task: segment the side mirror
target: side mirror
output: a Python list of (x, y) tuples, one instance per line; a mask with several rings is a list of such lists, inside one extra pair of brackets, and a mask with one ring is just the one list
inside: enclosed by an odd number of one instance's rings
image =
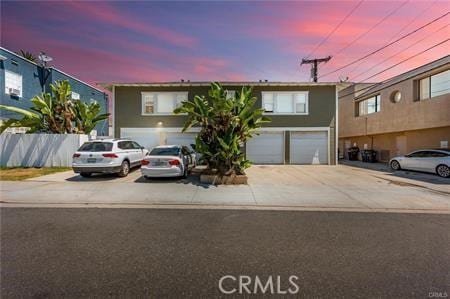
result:
[(405, 157), (409, 158), (410, 157), (412, 156), (410, 155), (405, 155)]
[(143, 150), (146, 148), (144, 146), (140, 146), (140, 149)]

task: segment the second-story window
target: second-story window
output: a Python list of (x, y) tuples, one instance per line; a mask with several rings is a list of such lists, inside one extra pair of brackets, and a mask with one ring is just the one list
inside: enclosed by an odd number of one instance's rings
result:
[(229, 99), (235, 97), (236, 91), (234, 90), (227, 90), (225, 92), (226, 94), (226, 98)]
[(262, 92), (262, 107), (266, 113), (281, 114), (308, 114), (308, 92)]
[(188, 100), (188, 92), (142, 92), (142, 115), (168, 114), (172, 114), (174, 109), (178, 107), (182, 101)]
[(80, 100), (80, 94), (73, 91), (72, 90), (71, 95), (72, 100)]
[(5, 94), (12, 95), (10, 96), (22, 97), (22, 75), (6, 70), (5, 71)]
[(450, 93), (450, 70), (442, 72), (425, 78), (420, 79), (418, 82), (418, 90), (419, 88), (418, 96), (418, 100), (424, 100), (438, 96)]
[(369, 114), (381, 111), (381, 100), (380, 95), (377, 95), (370, 98), (360, 101), (358, 104), (359, 110), (358, 108), (359, 116), (360, 116)]

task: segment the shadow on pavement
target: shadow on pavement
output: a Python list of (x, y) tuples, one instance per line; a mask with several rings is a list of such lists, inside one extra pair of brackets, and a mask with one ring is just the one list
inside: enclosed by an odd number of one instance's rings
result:
[(440, 185), (450, 185), (450, 178), (444, 178), (437, 176), (439, 175), (424, 172), (409, 170), (405, 170), (393, 171), (387, 163), (367, 163), (359, 161), (339, 160), (339, 164), (358, 168), (367, 169), (378, 171), (390, 176), (395, 177), (408, 179), (415, 180), (422, 182)]
[(187, 178), (171, 177), (158, 177), (146, 178), (142, 176), (135, 180), (134, 182), (139, 183), (155, 184), (168, 183), (172, 183), (190, 185), (188, 184), (202, 187), (206, 189), (210, 188), (210, 184), (204, 184), (200, 182), (200, 173), (197, 171), (193, 171)]
[[(118, 175), (114, 173), (110, 173), (112, 174), (94, 174), (93, 173), (91, 177), (82, 177), (82, 176), (78, 174), (73, 174), (75, 175), (71, 177), (66, 179), (66, 181), (75, 182), (82, 182), (109, 181), (123, 179), (123, 178), (118, 177)], [(139, 167), (135, 167), (135, 168), (130, 169), (129, 175), (131, 175), (136, 172), (139, 171)]]

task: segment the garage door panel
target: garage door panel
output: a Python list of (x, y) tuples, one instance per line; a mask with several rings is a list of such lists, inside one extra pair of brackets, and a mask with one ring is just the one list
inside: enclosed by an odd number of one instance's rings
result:
[(166, 138), (166, 144), (169, 145), (180, 145), (187, 146), (193, 144), (195, 144), (195, 140), (196, 134), (194, 133), (167, 133)]
[(134, 141), (135, 141), (146, 148), (150, 150), (160, 144), (160, 133), (158, 132), (151, 132), (153, 131), (146, 132), (142, 132), (142, 130), (136, 130), (132, 128), (121, 128), (120, 133), (120, 137), (123, 138), (128, 138)]
[(275, 132), (273, 133), (263, 133), (255, 136), (246, 143), (246, 153), (247, 159), (256, 164), (283, 164), (284, 156), (284, 132)]
[(328, 132), (291, 132), (290, 145), (290, 164), (328, 164)]

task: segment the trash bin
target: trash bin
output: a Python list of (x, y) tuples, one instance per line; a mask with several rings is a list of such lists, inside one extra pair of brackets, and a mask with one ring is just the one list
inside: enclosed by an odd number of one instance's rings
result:
[(357, 147), (350, 147), (348, 150), (348, 154), (349, 160), (355, 161), (359, 159), (358, 158), (359, 148)]
[(361, 150), (362, 161), (364, 162), (371, 163), (375, 163), (377, 160), (377, 154), (375, 150), (363, 150), (362, 152)]

